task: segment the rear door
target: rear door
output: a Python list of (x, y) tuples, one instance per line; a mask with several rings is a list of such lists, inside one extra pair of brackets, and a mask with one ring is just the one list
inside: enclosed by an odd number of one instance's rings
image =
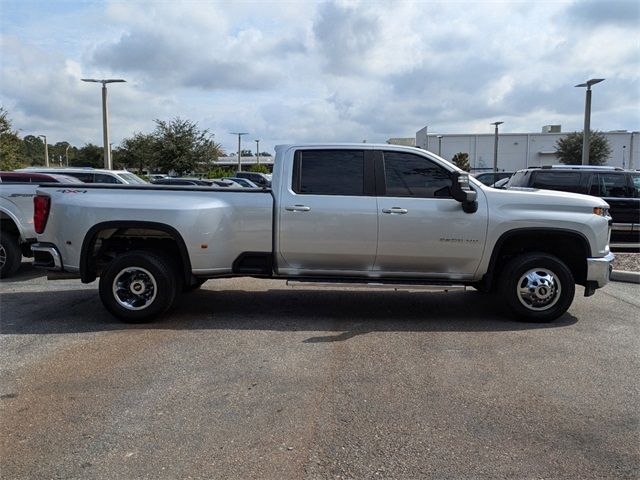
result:
[(376, 153), (376, 176), (384, 179), (383, 185), (379, 183), (378, 212), (379, 224), (378, 247), (374, 271), (389, 275), (418, 276), (436, 278), (470, 278), (476, 271), (483, 254), (488, 220), (486, 203), (480, 190), (478, 194), (479, 206), (477, 212), (470, 214), (464, 212), (460, 203), (451, 197), (451, 173), (431, 159), (416, 154), (389, 150)]
[(370, 149), (346, 148), (337, 149), (307, 148), (295, 151), (292, 165), (285, 170), (280, 196), (279, 210), (278, 251), (280, 259), (285, 262), (278, 265), (278, 272), (288, 274), (313, 274), (326, 275), (349, 272), (355, 275), (365, 275), (372, 270), (376, 252), (378, 223), (376, 199), (374, 189), (372, 153)]

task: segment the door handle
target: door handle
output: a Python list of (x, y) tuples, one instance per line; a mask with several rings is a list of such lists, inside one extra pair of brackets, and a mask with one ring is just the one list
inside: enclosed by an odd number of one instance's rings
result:
[(391, 208), (384, 208), (383, 207), (382, 212), (386, 214), (407, 214), (408, 210), (403, 208), (397, 207), (393, 207)]
[(302, 205), (295, 205), (291, 206), (285, 206), (285, 210), (295, 212), (295, 211), (306, 212), (310, 211), (311, 209), (310, 207)]

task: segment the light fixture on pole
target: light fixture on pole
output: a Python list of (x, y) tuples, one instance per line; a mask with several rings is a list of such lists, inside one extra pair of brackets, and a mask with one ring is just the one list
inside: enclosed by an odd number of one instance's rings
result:
[(256, 144), (256, 153), (257, 163), (259, 166), (260, 162), (260, 157), (259, 144), (260, 140), (258, 139), (255, 140)]
[(38, 137), (40, 137), (44, 139), (44, 147), (45, 165), (47, 167), (49, 167), (48, 145), (46, 135), (38, 135)]
[(241, 137), (244, 135), (248, 135), (248, 133), (246, 132), (231, 132), (232, 134), (237, 135), (238, 135), (238, 172), (242, 171), (241, 158)]
[(497, 121), (490, 124), (495, 126), (494, 141), (494, 156), (493, 173), (497, 172), (498, 154), (498, 135), (499, 131), (498, 126), (504, 123), (503, 121)]
[(69, 166), (69, 162), (68, 151), (71, 145), (69, 144), (68, 143), (65, 149), (65, 154), (66, 164), (67, 168)]
[(574, 86), (577, 87), (586, 87), (585, 110), (584, 121), (583, 138), (582, 161), (582, 165), (589, 165), (590, 137), (590, 127), (591, 105), (591, 86), (603, 81), (605, 79), (591, 79), (583, 83)]
[(111, 83), (119, 83), (126, 82), (126, 80), (120, 79), (80, 79), (85, 82), (100, 83), (102, 84), (102, 96), (103, 130), (103, 141), (104, 163), (105, 170), (106, 169), (112, 170), (112, 164), (109, 146), (108, 112), (107, 105), (107, 89), (106, 84)]
[(438, 140), (438, 155), (441, 156), (441, 148), (443, 135), (439, 135), (437, 136)]

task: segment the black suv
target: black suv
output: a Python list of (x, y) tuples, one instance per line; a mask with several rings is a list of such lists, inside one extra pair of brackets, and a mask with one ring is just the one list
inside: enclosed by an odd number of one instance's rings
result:
[(614, 167), (574, 166), (554, 166), (523, 169), (516, 172), (509, 181), (506, 188), (519, 187), (524, 187), (563, 191), (590, 195), (602, 198), (610, 205), (610, 213), (613, 221), (611, 239), (611, 244), (629, 243), (640, 244), (640, 171), (629, 171)]

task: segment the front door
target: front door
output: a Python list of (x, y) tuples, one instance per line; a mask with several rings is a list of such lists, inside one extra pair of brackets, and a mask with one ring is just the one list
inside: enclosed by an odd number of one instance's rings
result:
[(409, 153), (389, 150), (376, 153), (378, 163), (383, 171), (384, 183), (378, 199), (378, 213), (379, 219), (378, 248), (374, 271), (387, 275), (416, 276), (421, 277), (470, 279), (475, 272), (483, 255), (488, 220), (486, 202), (478, 191), (479, 208), (475, 213), (465, 213), (460, 203), (451, 197), (451, 179), (450, 172), (425, 156)]

